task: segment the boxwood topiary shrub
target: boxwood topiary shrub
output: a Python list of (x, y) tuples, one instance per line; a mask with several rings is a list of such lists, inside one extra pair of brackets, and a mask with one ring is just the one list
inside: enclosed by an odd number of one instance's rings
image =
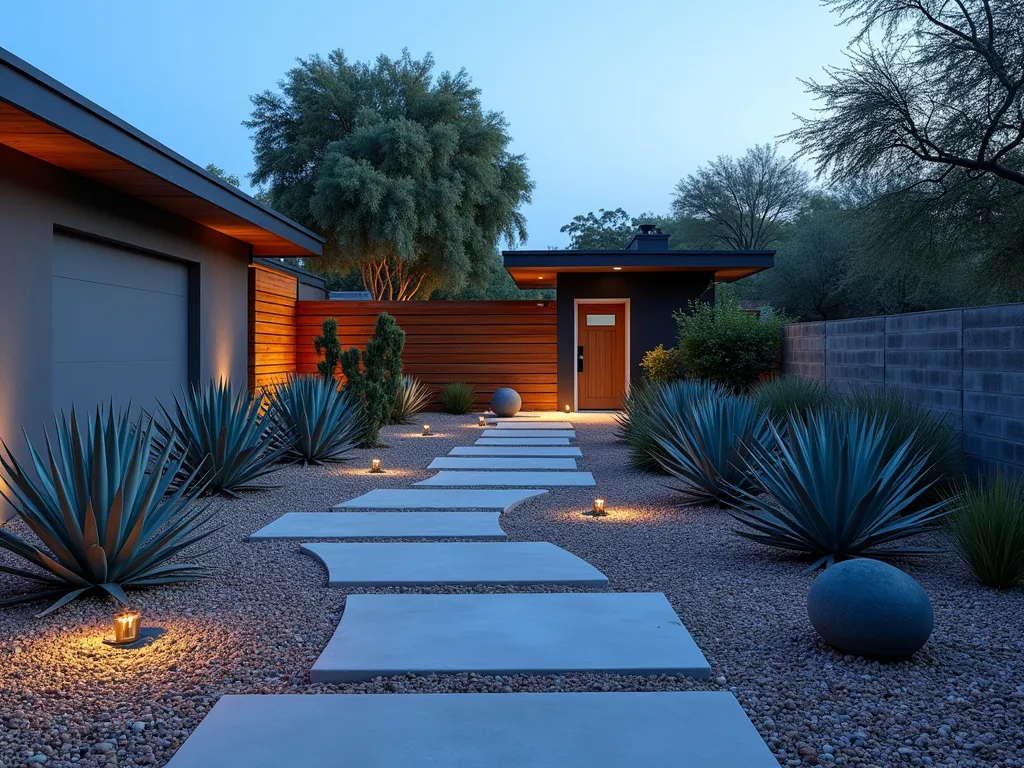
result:
[(674, 316), (677, 322), (679, 340), (678, 349), (686, 377), (717, 382), (737, 393), (747, 392), (774, 368), (778, 352), (782, 326), (791, 320), (779, 314), (771, 314), (765, 318), (741, 310), (737, 301), (731, 296), (726, 294), (719, 297), (714, 305), (703, 302), (689, 302), (689, 312), (678, 311)]

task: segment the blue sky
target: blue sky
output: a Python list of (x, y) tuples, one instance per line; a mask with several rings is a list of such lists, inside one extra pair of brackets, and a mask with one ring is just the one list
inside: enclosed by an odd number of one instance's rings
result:
[(408, 48), (415, 57), (432, 51), (440, 69), (466, 68), (482, 91), (485, 107), (505, 112), (517, 152), (526, 153), (537, 188), (527, 214), (531, 247), (565, 246), (567, 239), (558, 228), (580, 212), (621, 206), (632, 214), (667, 211), (675, 182), (717, 154), (739, 154), (754, 143), (771, 141), (794, 126), (793, 113), (807, 114), (812, 106), (797, 78), (819, 75), (824, 64), (839, 64), (851, 31), (814, 0), (546, 0), (420, 0), (288, 0), (218, 0), (41, 2), (7, 6), (0, 32), (0, 44), (202, 166), (211, 161), (240, 176), (252, 170), (251, 142), (241, 122), (250, 114), (249, 95), (275, 85), (296, 58), (343, 48), (351, 59), (364, 60)]

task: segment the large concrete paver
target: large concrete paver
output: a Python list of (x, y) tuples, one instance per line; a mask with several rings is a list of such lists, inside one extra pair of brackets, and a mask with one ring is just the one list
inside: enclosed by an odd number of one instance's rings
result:
[(549, 674), (595, 671), (632, 675), (668, 674), (710, 678), (710, 666), (662, 593), (500, 593), (496, 594), (435, 594), (349, 595), (339, 626), (311, 670), (312, 682), (364, 681), (381, 676), (474, 672), (482, 674)]
[(511, 438), (516, 439), (539, 438), (575, 438), (576, 434), (574, 430), (556, 429), (483, 429), (479, 435), (483, 438)]
[(573, 458), (547, 457), (472, 457), (446, 456), (433, 459), (427, 468), (437, 470), (443, 469), (508, 470), (576, 470), (577, 464)]
[(528, 585), (547, 584), (596, 587), (607, 586), (608, 578), (587, 562), (567, 551), (548, 542), (459, 543), (318, 543), (303, 544), (301, 550), (316, 557), (328, 568), (330, 587), (359, 587), (449, 585)]
[(569, 446), (569, 438), (554, 438), (550, 437), (528, 438), (516, 437), (518, 438), (480, 438), (475, 441), (475, 446), (503, 446), (507, 447), (538, 446)]
[(543, 421), (535, 420), (531, 421), (507, 420), (498, 419), (495, 423), (498, 429), (506, 430), (511, 429), (540, 430), (574, 430), (573, 424), (569, 422)]
[(506, 535), (499, 525), (499, 512), (465, 512), (458, 514), (442, 512), (404, 512), (287, 513), (250, 536), (250, 540), (295, 539), (446, 538), (487, 539), (505, 539)]
[(169, 768), (207, 768), (211, 766), (244, 766), (248, 768), (277, 768), (294, 765), (357, 768), (629, 768), (653, 766), (697, 768), (778, 768), (777, 762), (733, 696), (726, 692), (692, 692), (388, 694), (232, 695), (223, 696), (169, 762)]
[(541, 472), (535, 471), (473, 471), (441, 470), (436, 475), (413, 484), (417, 486), (476, 487), (499, 487), (518, 486), (541, 487), (594, 486), (595, 482), (591, 472), (554, 471)]
[(399, 509), (422, 510), (434, 509), (443, 510), (477, 510), (496, 509), (507, 511), (526, 500), (547, 492), (539, 487), (509, 490), (485, 489), (376, 489), (350, 500), (335, 505), (335, 509)]
[(579, 448), (570, 446), (540, 446), (522, 445), (502, 446), (475, 445), (471, 446), (457, 446), (448, 453), (451, 456), (529, 457), (581, 457), (582, 453)]

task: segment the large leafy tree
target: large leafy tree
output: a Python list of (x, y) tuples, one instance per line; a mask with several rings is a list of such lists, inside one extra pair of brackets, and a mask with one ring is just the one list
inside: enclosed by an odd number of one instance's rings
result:
[(1024, 4), (1019, 0), (822, 0), (843, 15), (844, 22), (858, 27), (845, 66), (826, 69), (825, 81), (806, 80), (807, 91), (820, 102), (816, 116), (802, 119), (802, 125), (790, 134), (804, 153), (816, 159), (818, 172), (839, 180), (854, 180), (867, 173), (878, 172), (942, 181), (951, 174), (991, 175), (1024, 186)]
[(252, 97), (253, 113), (247, 124), (255, 141), (254, 183), (266, 185), (271, 205), (327, 237), (326, 259), (313, 267), (332, 273), (358, 267), (364, 284), (376, 299), (403, 300), (426, 297), (440, 285), (451, 291), (485, 283), (491, 275), (495, 245), (503, 239), (512, 246), (527, 237), (521, 207), (530, 200), (532, 188), (524, 156), (511, 153), (507, 122), (501, 113), (482, 109), (479, 92), (465, 71), (435, 75), (432, 56), (414, 60), (406, 50), (397, 60), (382, 55), (373, 63), (350, 62), (340, 49), (299, 61), (280, 84), (281, 93), (266, 91)]
[(792, 159), (780, 155), (774, 146), (766, 144), (752, 147), (741, 157), (720, 156), (678, 183), (672, 203), (673, 213), (680, 218), (691, 218), (705, 223), (711, 238), (719, 244), (735, 250), (755, 250), (769, 248), (781, 238), (783, 227), (801, 211), (807, 199), (809, 180), (807, 174), (798, 168)]
[(561, 227), (560, 232), (569, 234), (570, 239), (569, 250), (616, 250), (624, 248), (631, 234), (636, 231), (635, 220), (622, 208), (608, 210), (601, 208), (597, 214), (592, 212), (575, 216), (570, 223)]

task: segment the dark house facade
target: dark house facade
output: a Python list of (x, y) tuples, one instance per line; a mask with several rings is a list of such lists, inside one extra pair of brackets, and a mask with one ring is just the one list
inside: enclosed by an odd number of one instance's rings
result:
[(611, 410), (620, 408), (622, 395), (632, 379), (641, 376), (640, 362), (646, 352), (660, 344), (670, 348), (676, 344), (676, 324), (672, 315), (693, 300), (714, 301), (715, 282), (731, 282), (773, 266), (775, 251), (685, 251), (669, 249), (669, 236), (645, 224), (622, 251), (504, 251), (504, 266), (520, 288), (557, 288), (557, 366), (559, 406), (579, 410)]

